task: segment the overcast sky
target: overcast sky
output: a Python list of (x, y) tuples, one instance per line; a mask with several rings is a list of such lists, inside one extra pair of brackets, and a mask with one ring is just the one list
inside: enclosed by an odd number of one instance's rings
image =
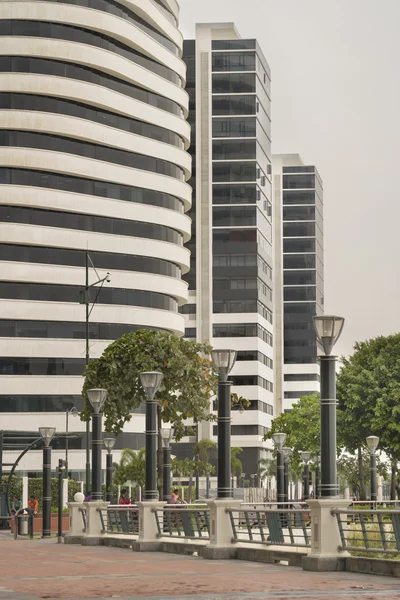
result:
[(299, 153), (307, 164), (316, 164), (324, 182), (325, 273), (325, 312), (338, 314), (347, 318), (338, 353), (351, 353), (354, 341), (400, 332), (400, 186), (397, 181), (400, 171), (400, 0), (181, 0), (181, 28), (186, 39), (193, 37), (195, 22), (233, 21), (243, 38), (257, 38), (272, 69), (272, 119), (273, 153)]

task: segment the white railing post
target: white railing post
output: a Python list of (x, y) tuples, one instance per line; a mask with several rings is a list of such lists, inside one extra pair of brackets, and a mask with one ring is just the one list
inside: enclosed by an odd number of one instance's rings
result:
[(233, 535), (230, 516), (226, 511), (227, 508), (237, 509), (242, 503), (240, 500), (226, 499), (216, 499), (214, 500), (206, 500), (206, 503), (210, 510), (210, 542), (203, 550), (203, 557), (207, 559), (224, 559), (233, 558), (236, 552), (235, 544), (232, 541)]
[(340, 534), (336, 515), (332, 515), (332, 510), (347, 508), (349, 504), (349, 500), (344, 500), (337, 498), (308, 500), (308, 504), (311, 510), (311, 551), (308, 556), (303, 558), (302, 563), (303, 569), (309, 571), (338, 571), (345, 570), (345, 559), (350, 555), (346, 552), (338, 551), (341, 544)]
[(64, 539), (66, 543), (80, 543), (81, 539), (85, 534), (84, 526), (84, 522), (81, 510), (82, 510), (83, 506), (83, 502), (68, 502), (69, 514), (69, 530)]
[(145, 501), (137, 503), (139, 524), (139, 532), (138, 539), (132, 543), (132, 550), (140, 552), (159, 551), (162, 543), (158, 537), (158, 531), (156, 521), (156, 516), (152, 509), (160, 509), (167, 504), (164, 502)]
[(86, 509), (86, 531), (82, 540), (82, 545), (102, 545), (105, 534), (103, 531), (99, 510), (106, 510), (109, 502), (99, 501), (92, 501), (90, 502), (83, 502), (82, 507)]

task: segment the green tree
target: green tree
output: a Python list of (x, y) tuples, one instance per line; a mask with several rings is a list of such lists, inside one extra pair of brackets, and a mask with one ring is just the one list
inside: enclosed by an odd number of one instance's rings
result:
[(397, 466), (400, 455), (400, 334), (388, 336), (381, 336), (356, 344), (354, 354), (348, 359), (342, 357), (342, 367), (338, 376), (337, 387), (339, 401), (341, 430), (346, 448), (350, 451), (357, 449), (359, 465), (362, 466), (362, 453), (361, 449), (365, 444), (365, 438), (369, 435), (376, 435), (380, 437), (380, 449), (384, 450), (390, 458), (392, 467), (392, 483), (391, 496), (394, 500), (398, 483), (397, 472)]
[(301, 397), (298, 403), (294, 404), (291, 411), (286, 413), (282, 413), (276, 418), (272, 422), (270, 431), (264, 437), (264, 439), (272, 439), (273, 433), (286, 433), (287, 435), (285, 446), (292, 448), (293, 452), (290, 462), (294, 464), (300, 464), (301, 458), (299, 453), (302, 451), (310, 451), (313, 456), (317, 456), (320, 451), (320, 403), (318, 394), (314, 394)]
[(128, 481), (136, 482), (137, 485), (144, 487), (145, 483), (145, 447), (137, 451), (126, 448), (122, 450), (120, 462), (113, 465), (114, 469), (113, 480), (114, 485), (123, 485)]
[[(124, 425), (132, 419), (132, 411), (146, 401), (146, 396), (140, 382), (140, 371), (159, 371), (163, 373), (163, 379), (157, 395), (158, 403), (158, 429), (160, 433), (163, 422), (170, 423), (174, 430), (175, 438), (177, 442), (185, 435), (185, 421), (191, 417), (196, 422), (215, 419), (209, 410), (211, 397), (215, 394), (217, 386), (217, 374), (212, 362), (208, 358), (211, 348), (208, 344), (201, 344), (191, 340), (185, 340), (167, 332), (161, 332), (142, 329), (125, 335), (108, 346), (100, 358), (90, 362), (86, 368), (83, 395), (86, 401), (82, 416), (83, 420), (90, 418), (91, 409), (87, 399), (87, 389), (99, 387), (108, 389), (108, 397), (104, 407), (105, 421), (105, 431), (117, 434), (121, 433)], [(162, 490), (162, 447), (161, 438), (159, 433), (158, 458), (159, 486)]]
[(231, 475), (234, 476), (240, 477), (243, 469), (242, 462), (237, 456), (243, 452), (243, 449), (239, 447), (231, 447)]
[(203, 470), (205, 475), (209, 475), (215, 470), (210, 463), (211, 454), (213, 454), (216, 452), (217, 444), (212, 440), (205, 438), (199, 441), (193, 448), (193, 455), (199, 457), (199, 461), (203, 463), (204, 467)]

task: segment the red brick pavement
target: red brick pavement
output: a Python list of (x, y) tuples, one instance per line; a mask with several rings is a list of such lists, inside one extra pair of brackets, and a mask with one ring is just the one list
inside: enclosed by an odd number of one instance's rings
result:
[(274, 599), (329, 600), (400, 600), (400, 579), (345, 573), (309, 573), (293, 567), (236, 561), (210, 561), (195, 557), (156, 553), (134, 553), (130, 550), (113, 548), (59, 545), (52, 541), (32, 540), (0, 540), (0, 595), (0, 600), (12, 600), (13, 595), (1, 591), (4, 588), (39, 598), (56, 599), (117, 598), (177, 600), (186, 600), (191, 596), (197, 595), (199, 600), (265, 600)]

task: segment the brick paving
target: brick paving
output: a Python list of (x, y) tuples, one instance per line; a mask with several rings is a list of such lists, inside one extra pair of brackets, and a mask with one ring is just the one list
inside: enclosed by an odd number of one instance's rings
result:
[(57, 599), (80, 600), (93, 598), (107, 600), (115, 598), (122, 600), (337, 600), (400, 600), (400, 580), (395, 578), (346, 573), (317, 573), (303, 572), (300, 568), (239, 561), (211, 561), (196, 557), (157, 553), (135, 553), (128, 549), (59, 545), (53, 540), (15, 540), (2, 538), (0, 542), (0, 600), (20, 600)]

